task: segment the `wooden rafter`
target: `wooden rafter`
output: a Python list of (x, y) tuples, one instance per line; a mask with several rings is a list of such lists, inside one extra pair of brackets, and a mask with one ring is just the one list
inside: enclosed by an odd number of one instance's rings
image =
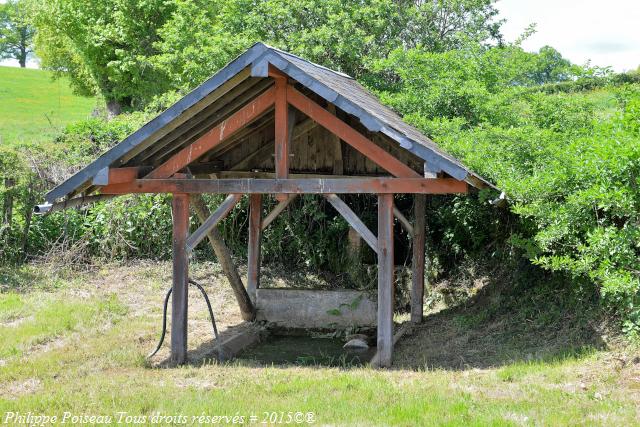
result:
[[(143, 162), (157, 154), (177, 140), (181, 139), (188, 142), (192, 138), (196, 137), (224, 117), (225, 111), (232, 111), (250, 101), (256, 94), (265, 89), (265, 83), (256, 78), (255, 82), (241, 94), (231, 91), (227, 93), (213, 104), (209, 106), (201, 112), (168, 134), (161, 140), (145, 151), (136, 156), (132, 161), (134, 164)], [(168, 151), (166, 149), (163, 154)]]
[(217, 146), (229, 137), (268, 110), (274, 104), (274, 89), (269, 89), (258, 97), (212, 129), (192, 144), (182, 149), (168, 160), (149, 174), (147, 178), (159, 179), (169, 177), (187, 166), (193, 161), (199, 158), (207, 152)]
[(291, 105), (301, 111), (374, 162), (396, 177), (411, 178), (421, 177), (421, 175), (395, 157), (344, 122), (333, 115), (317, 103), (300, 92), (292, 86), (288, 86), (287, 91), (287, 99)]
[(468, 188), (466, 182), (453, 179), (440, 178), (436, 179), (412, 178), (365, 178), (339, 179), (309, 178), (307, 179), (140, 179), (132, 182), (105, 186), (101, 188), (102, 194), (157, 193), (215, 193), (276, 194), (280, 193), (293, 194), (311, 194), (348, 193), (352, 194), (363, 193), (371, 194), (404, 193), (437, 194), (466, 193)]

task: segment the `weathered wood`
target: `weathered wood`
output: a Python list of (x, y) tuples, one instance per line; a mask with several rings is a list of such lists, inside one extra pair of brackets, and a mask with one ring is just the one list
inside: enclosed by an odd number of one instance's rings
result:
[(188, 257), (186, 249), (186, 242), (189, 224), (189, 194), (174, 194), (172, 202), (173, 230), (173, 266), (171, 340), (171, 361), (178, 364), (184, 364), (187, 359), (187, 331), (188, 309)]
[[(174, 130), (194, 116), (204, 108), (214, 103), (219, 99), (244, 81), (249, 78), (251, 74), (250, 67), (246, 67), (223, 83), (212, 92), (195, 102), (182, 112), (175, 118), (162, 126), (145, 140), (144, 143), (139, 144), (130, 149), (119, 159), (119, 164), (124, 164), (151, 145)], [(160, 119), (159, 115), (154, 121)], [(175, 104), (171, 109), (176, 108)], [(166, 111), (161, 116), (167, 113)]]
[(202, 223), (200, 227), (188, 237), (186, 245), (187, 247), (187, 251), (190, 252), (205, 238), (211, 229), (215, 228), (220, 221), (225, 218), (242, 197), (242, 194), (230, 194), (212, 214), (204, 221)]
[(287, 100), (296, 108), (304, 113), (317, 122), (322, 126), (350, 145), (377, 164), (395, 176), (400, 177), (421, 177), (421, 175), (354, 129), (346, 123), (339, 119), (315, 102), (291, 86), (287, 87)]
[[(342, 146), (341, 139), (337, 136), (332, 133), (330, 139), (330, 144), (333, 150), (333, 173), (336, 175), (342, 175), (344, 172), (344, 165), (342, 153)], [(328, 103), (327, 109), (332, 115), (336, 116), (336, 108), (334, 104)]]
[(392, 363), (393, 341), (394, 283), (394, 257), (393, 234), (393, 194), (380, 194), (378, 198), (378, 317), (377, 340), (377, 352), (379, 356), (378, 367), (390, 367)]
[[(220, 265), (232, 288), (234, 295), (239, 306), (242, 318), (247, 321), (253, 321), (255, 317), (255, 309), (249, 297), (236, 267), (232, 259), (231, 253), (224, 241), (217, 228), (210, 229), (207, 235), (211, 246)], [(191, 195), (191, 204), (201, 223), (204, 223), (211, 214), (201, 195)]]
[(260, 79), (256, 79), (255, 83), (238, 95), (237, 91), (230, 92), (221, 98), (214, 104), (208, 107), (176, 129), (145, 151), (136, 156), (131, 162), (137, 164), (141, 163), (152, 157), (165, 155), (172, 149), (171, 144), (178, 139), (187, 142), (201, 134), (211, 127), (225, 116), (229, 111), (233, 111), (246, 103), (267, 86), (268, 82), (260, 82)]
[(362, 238), (358, 232), (352, 227), (349, 227), (348, 234), (348, 244), (347, 249), (348, 255), (351, 261), (357, 263), (360, 261), (360, 257), (362, 244)]
[[(410, 322), (405, 322), (397, 329), (393, 336), (393, 345), (394, 348), (403, 335), (412, 333), (412, 329), (413, 324)], [(380, 353), (376, 352), (370, 361), (370, 365), (375, 367), (379, 367)]]
[(262, 198), (262, 194), (251, 194), (249, 201), (250, 208), (249, 221), (248, 253), (247, 282), (247, 291), (253, 303), (255, 304), (256, 298), (256, 291), (259, 286), (260, 277), (261, 239), (261, 218)]
[[(261, 146), (245, 157), (237, 163), (228, 168), (231, 171), (242, 171), (248, 169), (251, 165), (263, 160), (274, 153), (274, 141), (272, 140)], [(290, 141), (297, 138), (300, 138), (311, 130), (315, 128), (316, 123), (311, 120), (307, 119), (293, 128), (293, 132), (291, 134)], [(289, 122), (291, 127), (293, 127), (292, 121), (290, 117)]]
[(279, 78), (275, 80), (275, 135), (274, 139), (275, 143), (275, 166), (276, 176), (283, 179), (287, 178), (289, 167), (289, 118), (287, 98), (287, 79)]
[[(244, 178), (267, 179), (275, 179), (275, 172), (250, 171), (235, 171), (221, 170), (212, 172), (219, 179), (233, 179)], [(313, 172), (296, 172), (294, 173), (289, 173), (289, 179), (363, 179), (363, 176), (325, 174)], [(382, 175), (380, 176), (372, 176), (369, 178), (388, 178), (388, 175)]]
[(290, 203), (295, 199), (296, 195), (287, 195), (285, 200), (279, 202), (267, 216), (262, 220), (261, 225), (261, 230), (265, 230), (277, 217), (281, 212), (285, 210)]
[(146, 169), (142, 167), (122, 167), (120, 168), (106, 168), (95, 176), (92, 182), (93, 185), (101, 185), (116, 184), (130, 182), (136, 179), (140, 176), (141, 172)]
[(405, 231), (410, 235), (408, 236), (413, 236), (414, 230), (413, 232), (413, 227), (409, 221), (402, 213), (398, 208), (394, 206), (394, 215), (398, 220), (402, 226)]
[(246, 193), (275, 194), (279, 193), (298, 194), (309, 194), (350, 193), (354, 194), (363, 193), (371, 194), (402, 193), (442, 194), (467, 193), (467, 183), (453, 179), (393, 178), (310, 179), (187, 179), (183, 180), (171, 179), (142, 179), (128, 183), (109, 185), (101, 188), (101, 194), (158, 193)]
[(274, 101), (274, 89), (269, 89), (212, 129), (192, 144), (184, 148), (170, 158), (164, 163), (151, 172), (147, 177), (156, 179), (169, 177), (187, 166), (193, 161), (199, 158), (207, 152), (217, 146), (226, 139), (255, 119), (270, 108)]
[(412, 279), (411, 302), (411, 321), (415, 323), (421, 323), (423, 319), (423, 307), (424, 289), (425, 267), (426, 209), (426, 195), (415, 195), (414, 210), (414, 228), (412, 247)]
[(346, 203), (335, 194), (328, 194), (324, 196), (350, 225), (354, 229), (358, 232), (369, 246), (376, 252), (378, 252), (379, 246), (377, 238), (351, 209)]

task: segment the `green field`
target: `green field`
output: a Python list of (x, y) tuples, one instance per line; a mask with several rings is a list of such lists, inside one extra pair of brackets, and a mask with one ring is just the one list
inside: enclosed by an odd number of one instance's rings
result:
[(62, 127), (71, 122), (87, 118), (96, 106), (96, 100), (92, 98), (81, 97), (74, 95), (65, 80), (52, 80), (51, 73), (42, 70), (28, 69), (0, 66), (0, 141), (3, 145), (16, 143), (45, 141), (55, 135)]
[[(312, 425), (514, 425), (638, 425), (638, 405), (640, 394), (640, 358), (633, 349), (603, 350), (593, 346), (563, 353), (556, 350), (569, 347), (576, 336), (590, 343), (605, 336), (601, 331), (588, 336), (573, 325), (570, 313), (561, 313), (562, 320), (553, 326), (540, 327), (538, 318), (523, 323), (513, 312), (487, 319), (485, 306), (434, 313), (397, 346), (394, 369), (379, 371), (359, 366), (325, 366), (301, 358), (300, 362), (276, 367), (245, 359), (221, 364), (207, 360), (206, 355), (213, 347), (206, 309), (198, 293), (190, 293), (189, 322), (190, 365), (167, 369), (168, 345), (150, 361), (144, 357), (156, 344), (160, 327), (162, 298), (171, 279), (171, 265), (139, 262), (129, 265), (107, 265), (85, 272), (52, 273), (53, 269), (40, 265), (0, 271), (0, 388), (0, 415), (17, 412), (62, 418), (66, 414), (111, 417), (113, 424), (120, 416), (145, 417), (148, 424), (154, 416), (185, 416), (185, 424), (199, 424), (199, 416), (244, 417), (246, 425), (259, 425), (266, 418), (270, 426), (299, 412), (315, 421)], [(192, 264), (192, 275), (206, 287), (212, 302), (221, 332), (241, 322), (233, 295), (217, 264)], [(553, 316), (553, 310), (533, 305), (541, 317)], [(133, 419), (122, 418), (122, 424), (133, 424)], [(232, 425), (232, 421), (220, 420), (218, 425)], [(536, 304), (523, 295), (523, 304)], [(160, 424), (183, 424), (165, 419)], [(251, 424), (250, 416), (256, 416), (258, 421)]]

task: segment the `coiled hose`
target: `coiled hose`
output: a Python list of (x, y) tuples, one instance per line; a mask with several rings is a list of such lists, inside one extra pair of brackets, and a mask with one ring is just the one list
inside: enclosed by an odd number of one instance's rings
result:
[[(172, 288), (169, 288), (164, 300), (163, 317), (162, 330), (159, 342), (155, 350), (148, 355), (147, 358), (153, 357), (160, 349), (163, 343), (166, 334), (167, 316), (167, 311), (169, 299), (172, 292)], [(200, 291), (204, 298), (207, 305), (212, 325), (214, 335), (215, 339), (218, 339), (218, 332), (212, 308), (207, 294), (203, 287), (193, 279), (189, 278), (188, 283), (197, 287)]]

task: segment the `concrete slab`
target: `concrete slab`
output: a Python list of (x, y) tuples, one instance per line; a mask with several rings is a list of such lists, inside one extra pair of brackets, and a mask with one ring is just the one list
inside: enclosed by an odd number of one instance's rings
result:
[(266, 321), (279, 327), (290, 328), (329, 329), (339, 329), (353, 327), (364, 327), (368, 328), (376, 326), (377, 304), (371, 295), (363, 291), (345, 290), (328, 291), (322, 290), (276, 289), (263, 288), (257, 290), (256, 302), (257, 320)]

